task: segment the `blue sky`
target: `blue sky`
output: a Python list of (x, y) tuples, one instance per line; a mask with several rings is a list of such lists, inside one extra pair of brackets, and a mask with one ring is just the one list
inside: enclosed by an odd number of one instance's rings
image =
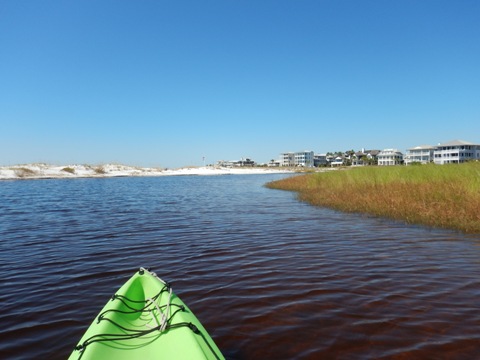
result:
[(403, 151), (409, 147), (461, 139), (480, 144), (480, 1), (402, 0), (292, 0), (218, 1), (96, 0), (69, 1), (5, 0), (0, 3), (0, 165), (36, 162), (57, 164), (113, 162), (143, 166), (179, 167), (206, 163), (250, 157), (259, 162), (266, 162), (286, 151), (312, 150), (316, 152), (393, 148)]

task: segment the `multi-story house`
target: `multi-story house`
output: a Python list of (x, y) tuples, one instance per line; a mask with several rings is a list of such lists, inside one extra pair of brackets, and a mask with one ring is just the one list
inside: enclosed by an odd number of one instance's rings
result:
[(362, 149), (361, 151), (355, 152), (355, 153), (352, 157), (352, 165), (355, 166), (372, 165), (377, 163), (377, 157), (380, 152), (380, 150), (368, 150)]
[(332, 158), (330, 162), (331, 167), (335, 167), (342, 166), (346, 164), (346, 158), (343, 156), (338, 155), (338, 156)]
[(295, 166), (309, 167), (313, 167), (314, 165), (314, 152), (312, 151), (303, 151), (299, 152), (296, 152), (294, 156), (295, 156)]
[(422, 145), (411, 148), (407, 149), (404, 159), (405, 164), (408, 165), (414, 163), (426, 164), (434, 161), (434, 153), (435, 147), (430, 145)]
[(403, 163), (403, 154), (399, 151), (396, 149), (384, 149), (379, 153), (377, 157), (378, 159), (378, 165), (381, 166), (398, 165)]
[(456, 140), (448, 142), (439, 145), (435, 147), (434, 154), (434, 160), (435, 164), (460, 163), (471, 160), (480, 160), (480, 145), (460, 140)]
[(327, 159), (327, 155), (325, 154), (314, 154), (314, 165), (315, 167), (326, 166), (328, 163)]
[(288, 152), (286, 153), (282, 153), (279, 160), (280, 166), (284, 166), (291, 167), (295, 166), (295, 156), (293, 152)]
[(280, 156), (280, 166), (287, 166), (291, 167), (295, 166), (312, 167), (314, 166), (314, 151), (303, 151), (294, 153), (292, 152), (282, 153)]

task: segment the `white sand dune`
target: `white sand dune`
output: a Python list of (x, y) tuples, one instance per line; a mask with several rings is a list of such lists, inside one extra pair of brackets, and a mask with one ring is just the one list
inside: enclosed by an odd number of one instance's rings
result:
[(239, 174), (261, 174), (284, 173), (292, 172), (288, 169), (258, 168), (238, 168), (208, 167), (190, 167), (171, 170), (156, 168), (145, 168), (112, 164), (98, 165), (94, 166), (88, 165), (75, 165), (59, 166), (43, 164), (27, 164), (23, 165), (6, 166), (0, 167), (0, 180), (29, 179), (64, 178), (106, 177), (157, 176), (190, 175), (216, 175)]

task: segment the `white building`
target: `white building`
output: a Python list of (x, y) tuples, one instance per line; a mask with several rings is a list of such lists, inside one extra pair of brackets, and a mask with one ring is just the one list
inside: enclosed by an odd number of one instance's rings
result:
[(279, 160), (280, 166), (292, 167), (295, 165), (294, 160), (295, 160), (295, 156), (293, 152), (289, 152), (285, 153), (282, 153)]
[(281, 153), (279, 161), (281, 166), (287, 166), (292, 167), (297, 166), (310, 167), (314, 167), (314, 151), (301, 151), (303, 152), (298, 152), (292, 153), (294, 152)]
[(378, 164), (379, 166), (383, 166), (398, 165), (403, 163), (403, 154), (399, 151), (396, 149), (384, 149), (379, 153), (377, 157), (378, 159)]
[(416, 147), (407, 149), (406, 154), (404, 160), (406, 165), (414, 163), (418, 163), (425, 164), (433, 162), (434, 158), (434, 153), (435, 147), (430, 145), (422, 145)]
[(296, 152), (295, 155), (295, 166), (309, 167), (313, 167), (314, 165), (314, 152), (312, 151), (303, 151), (301, 152)]
[(339, 166), (343, 166), (345, 161), (344, 157), (340, 156), (336, 156), (338, 157), (333, 158), (330, 162), (331, 167)]
[(448, 142), (439, 145), (435, 147), (434, 154), (434, 160), (435, 164), (460, 163), (471, 160), (480, 160), (480, 145), (460, 140), (456, 140)]

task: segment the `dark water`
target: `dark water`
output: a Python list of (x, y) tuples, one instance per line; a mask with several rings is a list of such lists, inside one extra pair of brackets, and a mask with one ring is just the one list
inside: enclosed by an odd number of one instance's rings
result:
[(196, 313), (228, 359), (413, 359), (480, 359), (480, 238), (447, 231), (426, 229), (369, 217), (339, 213), (298, 203), (292, 193), (266, 189), (261, 185), (281, 175), (239, 176), (135, 178), (17, 181), (0, 181), (0, 359), (65, 359), (95, 316), (111, 295), (141, 266), (150, 266), (162, 278), (173, 283), (174, 290)]

